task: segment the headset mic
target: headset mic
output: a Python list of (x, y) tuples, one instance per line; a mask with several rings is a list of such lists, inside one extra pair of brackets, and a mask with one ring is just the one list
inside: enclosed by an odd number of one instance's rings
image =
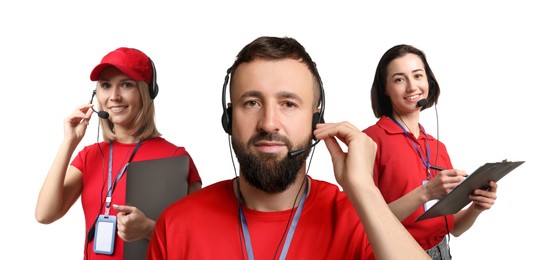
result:
[[(92, 111), (99, 115), (97, 116), (103, 119), (108, 119), (109, 115), (108, 112), (101, 110), (102, 111), (97, 111), (92, 107), (91, 106)], [(93, 90), (93, 92), (90, 102), (90, 104), (92, 104), (94, 96), (96, 95), (96, 90)]]
[(295, 150), (288, 152), (288, 156), (289, 158), (293, 158), (311, 149), (320, 142), (320, 140), (316, 140), (314, 143), (305, 148), (301, 149)]
[(424, 99), (419, 100), (416, 105), (418, 107), (422, 107), (426, 105), (427, 105), (428, 101), (428, 100), (424, 98)]
[(103, 119), (108, 119), (109, 115), (108, 112), (104, 111), (97, 111), (93, 109), (93, 106), (92, 108), (93, 112), (97, 113), (99, 115), (97, 116)]

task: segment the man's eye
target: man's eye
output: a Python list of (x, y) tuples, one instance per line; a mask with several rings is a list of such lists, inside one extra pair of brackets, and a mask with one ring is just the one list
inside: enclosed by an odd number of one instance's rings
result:
[(256, 106), (258, 105), (258, 102), (255, 100), (250, 100), (245, 102), (245, 106), (251, 106), (249, 107)]
[(290, 108), (296, 107), (296, 104), (292, 102), (285, 102), (284, 105), (285, 107)]

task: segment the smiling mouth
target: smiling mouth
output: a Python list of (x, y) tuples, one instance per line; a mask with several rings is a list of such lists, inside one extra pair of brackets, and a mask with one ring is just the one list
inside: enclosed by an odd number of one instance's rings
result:
[(117, 107), (112, 107), (108, 109), (112, 111), (115, 112), (119, 112), (125, 109), (127, 107), (125, 106), (115, 106)]
[(421, 95), (419, 94), (415, 94), (417, 95), (414, 95), (406, 97), (406, 100), (411, 101), (415, 101), (420, 98), (421, 98)]

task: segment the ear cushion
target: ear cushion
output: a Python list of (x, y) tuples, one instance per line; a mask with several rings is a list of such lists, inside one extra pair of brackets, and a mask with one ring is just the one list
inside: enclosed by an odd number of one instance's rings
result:
[[(316, 129), (316, 125), (319, 123), (324, 123), (324, 119), (322, 115), (318, 112), (317, 112), (313, 114), (312, 127), (312, 132)], [(315, 141), (315, 136), (314, 139)]]
[(154, 83), (150, 85), (149, 88), (149, 92), (151, 99), (155, 99), (156, 95), (157, 97), (158, 91), (158, 86), (156, 82), (151, 82)]
[(156, 78), (157, 78), (155, 65), (153, 61), (148, 57), (152, 68), (152, 76), (150, 84), (149, 83), (148, 88), (150, 96), (151, 99), (155, 99), (156, 95), (157, 96), (159, 89)]
[(319, 123), (320, 119), (320, 114), (321, 113), (317, 112), (313, 114), (312, 125), (312, 132), (316, 129), (316, 125)]
[(228, 107), (224, 112), (221, 119), (222, 126), (224, 130), (227, 134), (231, 135), (231, 131), (232, 125), (231, 127), (232, 115), (232, 108), (230, 107)]

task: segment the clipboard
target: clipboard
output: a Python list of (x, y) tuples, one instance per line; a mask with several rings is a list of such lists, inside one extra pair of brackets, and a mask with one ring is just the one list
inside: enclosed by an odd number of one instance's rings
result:
[(471, 202), (468, 196), (476, 189), (485, 189), (489, 188), (488, 182), (492, 180), (496, 182), (526, 161), (511, 161), (503, 160), (502, 162), (488, 163), (481, 166), (474, 172), (465, 179), (449, 193), (437, 202), (429, 209), (416, 219), (416, 222), (430, 218), (457, 213), (460, 210)]
[[(173, 157), (135, 162), (130, 162), (127, 168), (126, 201), (127, 205), (134, 206), (141, 210), (148, 218), (156, 220), (165, 208), (179, 199), (187, 195), (188, 189), (188, 182), (189, 156), (177, 156)], [(149, 240), (145, 239), (124, 243), (124, 259), (146, 259), (146, 256)]]

